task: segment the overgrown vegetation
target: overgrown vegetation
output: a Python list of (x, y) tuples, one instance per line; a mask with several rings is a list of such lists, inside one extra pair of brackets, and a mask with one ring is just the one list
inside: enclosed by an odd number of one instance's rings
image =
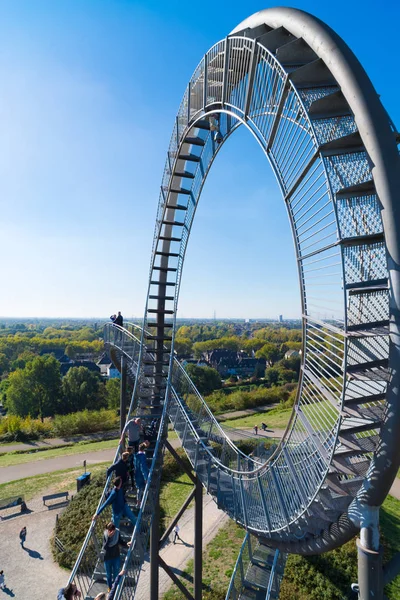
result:
[(67, 437), (78, 434), (85, 434), (111, 430), (118, 428), (119, 424), (119, 418), (114, 410), (105, 410), (93, 411), (86, 410), (66, 415), (57, 415), (53, 418), (39, 419), (34, 419), (29, 416), (24, 418), (14, 415), (10, 415), (6, 417), (0, 418), (0, 441), (4, 442), (9, 441), (23, 441), (35, 439), (42, 437)]

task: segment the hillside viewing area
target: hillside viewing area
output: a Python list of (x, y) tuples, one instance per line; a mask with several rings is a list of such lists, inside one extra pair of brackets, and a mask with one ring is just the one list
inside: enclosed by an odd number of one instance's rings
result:
[[(105, 323), (90, 321), (3, 320), (0, 324), (0, 443), (21, 445), (21, 451), (0, 454), (0, 467), (31, 465), (37, 460), (77, 454), (85, 446), (99, 455), (77, 480), (77, 493), (68, 498), (77, 471), (54, 474), (53, 487), (38, 480), (0, 481), (0, 510), (19, 506), (29, 512), (29, 499), (43, 492), (43, 503), (66, 496), (65, 508), (57, 519), (51, 543), (54, 560), (68, 572), (68, 583), (58, 596), (91, 600), (339, 600), (379, 600), (400, 598), (400, 487), (397, 479), (400, 463), (400, 372), (400, 163), (397, 132), (366, 72), (345, 42), (326, 24), (302, 10), (282, 7), (262, 10), (247, 18), (201, 56), (183, 94), (173, 127), (161, 181), (143, 319), (126, 319), (119, 313)], [(185, 275), (184, 265), (201, 194), (216, 158), (239, 128), (247, 132), (276, 177), (293, 238), (300, 293), (299, 319), (182, 319), (177, 309)], [(111, 450), (112, 460), (99, 458), (100, 452)]]

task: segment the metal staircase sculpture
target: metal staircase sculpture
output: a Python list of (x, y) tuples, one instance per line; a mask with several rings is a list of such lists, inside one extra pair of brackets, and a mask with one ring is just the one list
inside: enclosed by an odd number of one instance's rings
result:
[[(364, 524), (371, 507), (380, 506), (389, 490), (400, 463), (400, 448), (396, 441), (400, 431), (398, 400), (400, 352), (400, 217), (399, 213), (400, 167), (395, 130), (363, 68), (343, 41), (323, 23), (300, 10), (282, 8), (264, 10), (250, 17), (204, 55), (188, 84), (176, 118), (163, 175), (151, 260), (149, 286), (141, 342), (131, 340), (131, 367), (135, 386), (131, 411), (160, 420), (160, 429), (153, 461), (151, 490), (156, 493), (167, 414), (171, 418), (198, 476), (223, 509), (251, 535), (272, 548), (305, 555), (324, 552), (347, 542)], [(251, 461), (242, 455), (215, 420), (200, 397), (190, 392), (191, 384), (174, 362), (173, 343), (183, 263), (197, 204), (209, 170), (223, 143), (243, 124), (259, 142), (276, 175), (287, 209), (295, 244), (302, 304), (303, 332), (302, 364), (296, 404), (284, 437), (266, 461)], [(145, 509), (134, 534), (129, 557), (139, 569), (150, 521)], [(115, 328), (109, 343), (117, 364), (126, 334)], [(116, 598), (133, 598), (137, 569), (129, 573), (130, 585), (120, 585)], [(151, 506), (151, 491), (146, 496)]]

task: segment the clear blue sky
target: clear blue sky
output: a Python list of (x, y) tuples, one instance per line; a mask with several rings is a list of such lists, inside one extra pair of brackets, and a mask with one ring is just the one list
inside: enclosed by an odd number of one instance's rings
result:
[[(125, 0), (2, 0), (0, 4), (0, 171), (1, 209), (0, 234), (1, 272), (0, 316), (99, 317), (121, 310), (126, 317), (143, 315), (159, 186), (175, 114), (188, 79), (204, 52), (253, 12), (278, 4), (299, 7), (323, 19), (344, 38), (364, 65), (393, 120), (400, 127), (398, 60), (398, 27), (400, 20), (399, 1), (354, 0), (283, 2), (268, 4), (251, 0), (244, 2), (137, 2)], [(240, 131), (223, 147), (203, 191), (184, 268), (179, 317), (237, 317), (297, 317), (300, 312), (293, 245), (285, 210), (272, 173), (258, 146), (245, 131)]]

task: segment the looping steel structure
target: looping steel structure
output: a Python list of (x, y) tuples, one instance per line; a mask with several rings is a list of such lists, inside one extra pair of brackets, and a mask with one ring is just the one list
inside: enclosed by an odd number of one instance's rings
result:
[[(156, 223), (143, 331), (134, 354), (128, 333), (108, 329), (106, 341), (118, 365), (123, 354), (131, 365), (135, 386), (130, 413), (171, 419), (198, 476), (219, 505), (257, 541), (282, 551), (306, 555), (320, 553), (337, 547), (355, 535), (363, 520), (364, 508), (379, 506), (385, 498), (398, 469), (400, 448), (396, 441), (400, 431), (398, 400), (400, 353), (399, 320), (400, 217), (399, 212), (400, 166), (395, 130), (363, 68), (345, 43), (326, 25), (302, 11), (278, 7), (256, 13), (210, 49), (201, 60), (187, 86), (175, 121), (163, 176)], [(296, 403), (284, 437), (261, 461), (246, 460), (215, 420), (197, 391), (173, 359), (173, 345), (183, 262), (196, 209), (207, 174), (218, 151), (241, 124), (251, 132), (263, 150), (277, 178), (287, 210), (295, 244), (301, 295), (303, 327), (302, 365)], [(229, 598), (242, 597), (232, 583)], [(118, 598), (131, 598), (121, 591)]]

